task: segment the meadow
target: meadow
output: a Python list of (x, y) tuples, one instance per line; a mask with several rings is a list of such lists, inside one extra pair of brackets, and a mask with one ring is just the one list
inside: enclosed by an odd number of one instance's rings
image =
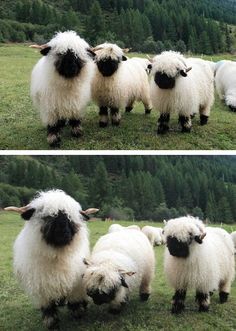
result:
[[(98, 306), (90, 305), (87, 312), (82, 319), (78, 321), (72, 320), (69, 313), (66, 308), (60, 308), (61, 330), (66, 331), (86, 331), (112, 331), (116, 330), (129, 331), (142, 331), (146, 330), (151, 331), (157, 330), (198, 331), (224, 330), (225, 331), (236, 330), (236, 282), (233, 283), (232, 290), (228, 303), (221, 305), (219, 302), (217, 293), (213, 294), (209, 313), (199, 313), (197, 310), (197, 305), (194, 300), (194, 292), (189, 292), (187, 296), (185, 312), (178, 316), (172, 315), (170, 312), (173, 291), (167, 284), (163, 272), (163, 258), (164, 246), (155, 248), (156, 260), (156, 274), (152, 285), (153, 291), (149, 301), (144, 303), (139, 301), (138, 293), (133, 294), (129, 303), (121, 313), (120, 315), (112, 315), (108, 313), (106, 305)], [(45, 330), (42, 325), (40, 312), (33, 308), (30, 301), (25, 295), (18, 285), (13, 275), (12, 260), (12, 246), (15, 238), (23, 226), (23, 222), (17, 214), (0, 212), (0, 233), (1, 237), (0, 242), (0, 331), (13, 331), (17, 330), (26, 331), (41, 331)], [(105, 234), (111, 222), (104, 222), (98, 221), (88, 223), (90, 231), (91, 248), (101, 235)], [(228, 231), (236, 230), (236, 224), (232, 226), (223, 226)], [(155, 223), (147, 222), (139, 222), (140, 225), (148, 224), (152, 225)], [(133, 223), (122, 221), (121, 225), (128, 225)], [(159, 222), (154, 225), (163, 226)]]
[[(131, 113), (125, 113), (122, 109), (122, 120), (119, 128), (110, 126), (104, 129), (98, 127), (99, 120), (97, 107), (91, 103), (87, 108), (86, 113), (82, 121), (84, 131), (84, 135), (81, 139), (71, 138), (69, 128), (63, 131), (61, 149), (64, 150), (116, 150), (135, 150), (139, 149), (148, 150), (210, 150), (214, 149), (223, 150), (235, 150), (236, 134), (235, 126), (236, 122), (236, 114), (229, 111), (227, 107), (217, 97), (214, 104), (208, 125), (203, 127), (199, 126), (199, 119), (197, 115), (193, 122), (193, 128), (191, 134), (181, 134), (177, 121), (177, 117), (173, 116), (170, 124), (171, 130), (168, 134), (161, 136), (156, 134), (158, 114), (154, 109), (150, 115), (145, 115), (142, 104), (137, 104)], [(31, 71), (34, 65), (41, 56), (37, 51), (28, 48), (28, 45), (0, 44), (0, 65), (1, 69), (0, 82), (0, 150), (41, 150), (50, 149), (46, 140), (46, 130), (42, 125), (37, 111), (33, 109), (29, 94), (30, 77)], [(216, 61), (222, 59), (235, 59), (235, 57), (228, 55), (223, 55), (219, 56), (207, 57), (205, 58)]]

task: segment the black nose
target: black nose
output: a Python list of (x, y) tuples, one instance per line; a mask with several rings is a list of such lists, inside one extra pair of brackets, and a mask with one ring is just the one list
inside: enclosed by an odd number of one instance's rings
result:
[(189, 256), (189, 246), (187, 242), (183, 242), (178, 240), (177, 238), (168, 236), (167, 239), (167, 245), (169, 252), (172, 256), (185, 258)]
[(97, 62), (97, 66), (99, 71), (104, 77), (108, 77), (113, 75), (116, 71), (118, 68), (119, 62), (118, 60), (114, 60), (110, 58), (103, 60)]
[(154, 80), (156, 84), (157, 84), (159, 88), (164, 89), (170, 89), (174, 88), (175, 84), (175, 78), (171, 77), (164, 73), (156, 72), (155, 77), (154, 75)]

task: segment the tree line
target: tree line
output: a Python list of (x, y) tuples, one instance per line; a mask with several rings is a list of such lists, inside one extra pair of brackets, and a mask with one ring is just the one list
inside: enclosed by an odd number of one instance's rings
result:
[(0, 177), (0, 207), (11, 205), (20, 205), (28, 203), (36, 191), (53, 188), (63, 189), (81, 203), (84, 208), (91, 207), (100, 208), (99, 216), (103, 218), (147, 220), (159, 221), (189, 214), (205, 219), (213, 223), (217, 222), (232, 223), (236, 221), (236, 158), (228, 156), (100, 156), (53, 156), (21, 157), (0, 156), (0, 163), (1, 170)]
[(210, 0), (200, 0), (196, 1), (184, 0), (105, 0), (63, 0), (58, 1), (26, 0), (19, 0), (15, 2), (3, 0), (7, 5), (3, 5), (0, 15), (0, 41), (27, 41), (44, 42), (51, 38), (55, 31), (71, 29), (75, 30), (93, 45), (106, 41), (118, 43), (122, 47), (129, 47), (136, 51), (155, 53), (170, 49), (182, 52), (190, 51), (194, 53), (214, 54), (222, 52), (228, 52), (232, 50), (235, 34), (232, 25), (236, 25), (236, 6), (232, 1)]

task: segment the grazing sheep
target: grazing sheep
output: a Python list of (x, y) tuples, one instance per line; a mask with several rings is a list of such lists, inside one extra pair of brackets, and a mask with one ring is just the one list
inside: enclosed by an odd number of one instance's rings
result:
[(135, 60), (127, 59), (124, 55), (123, 50), (115, 44), (105, 43), (95, 47), (93, 50), (96, 54), (95, 58), (96, 68), (95, 75), (92, 84), (92, 97), (93, 99), (99, 107), (100, 111), (99, 110), (100, 119), (99, 123), (100, 127), (106, 127), (108, 124), (108, 111), (110, 107), (112, 125), (119, 125), (121, 118), (119, 112), (119, 108), (125, 108), (127, 112), (132, 111), (134, 101), (142, 101), (145, 108), (145, 113), (150, 113), (152, 106), (151, 104), (148, 77), (141, 63)]
[(128, 301), (130, 293), (135, 289), (139, 287), (140, 299), (143, 301), (147, 301), (151, 291), (150, 284), (153, 278), (154, 274), (155, 259), (153, 250), (147, 238), (141, 231), (124, 229), (124, 230), (107, 234), (101, 237), (96, 243), (89, 261), (84, 261), (87, 265), (87, 269), (84, 274), (83, 281), (85, 287), (88, 295), (92, 298), (95, 304), (100, 305), (104, 303), (108, 303), (110, 313), (119, 313), (123, 305)]
[(113, 224), (109, 227), (108, 232), (109, 233), (125, 230), (123, 229), (131, 229), (140, 230), (140, 227), (137, 225), (132, 225), (125, 227), (119, 224)]
[(236, 231), (235, 231), (231, 233), (231, 236), (234, 244), (235, 250), (236, 253)]
[(173, 297), (172, 308), (172, 313), (181, 313), (185, 308), (184, 303), (187, 289), (196, 289), (196, 300), (198, 303), (200, 312), (204, 312), (209, 310), (210, 298), (210, 293), (218, 289), (219, 293), (220, 303), (223, 303), (227, 301), (231, 285), (235, 275), (234, 249), (232, 240), (229, 234), (224, 230), (220, 228), (206, 228), (200, 220), (193, 217), (188, 216), (169, 220), (164, 228), (164, 233), (166, 238), (167, 246), (165, 250), (164, 267), (166, 276), (171, 286), (175, 289), (175, 293)]
[(223, 60), (225, 61), (221, 61), (216, 64), (215, 73), (215, 81), (216, 89), (221, 100), (224, 100), (226, 105), (234, 112), (236, 112), (236, 62)]
[(142, 231), (147, 237), (152, 245), (153, 246), (158, 246), (165, 243), (164, 237), (162, 233), (163, 229), (161, 228), (150, 226), (144, 226), (142, 229)]
[(200, 124), (203, 125), (207, 124), (208, 119), (214, 100), (214, 80), (213, 71), (209, 65), (204, 60), (198, 59), (187, 59), (179, 53), (171, 51), (167, 51), (155, 56), (152, 60), (151, 98), (154, 107), (161, 113), (157, 123), (159, 123), (157, 133), (160, 134), (166, 133), (169, 129), (170, 114), (175, 113), (179, 114), (179, 122), (182, 128), (182, 132), (190, 132), (192, 127), (191, 118), (193, 115), (200, 112)]
[(94, 55), (90, 49), (86, 41), (78, 36), (74, 31), (58, 32), (54, 38), (45, 45), (40, 46), (34, 45), (30, 47), (41, 48), (41, 54), (44, 55), (35, 66), (32, 72), (31, 83), (31, 97), (36, 108), (39, 109), (42, 121), (47, 128), (47, 140), (50, 145), (54, 147), (59, 146), (60, 142), (60, 131), (65, 125), (67, 120), (71, 128), (71, 133), (73, 137), (78, 137), (82, 135), (81, 118), (87, 105), (91, 98), (91, 81), (94, 71), (94, 64), (91, 58)]
[(67, 302), (68, 307), (76, 318), (86, 308), (87, 300), (87, 296), (82, 284), (82, 275), (86, 269), (82, 259), (89, 257), (89, 242), (87, 226), (83, 220), (83, 215), (96, 211), (92, 209), (82, 212), (80, 204), (60, 190), (51, 190), (46, 192), (40, 192), (27, 206), (19, 208), (13, 207), (4, 208), (6, 210), (17, 211), (26, 222), (24, 227), (18, 236), (14, 244), (14, 271), (18, 280), (27, 294), (32, 300), (36, 307), (41, 309), (44, 325), (50, 329), (54, 329), (58, 327), (57, 307), (61, 301)]

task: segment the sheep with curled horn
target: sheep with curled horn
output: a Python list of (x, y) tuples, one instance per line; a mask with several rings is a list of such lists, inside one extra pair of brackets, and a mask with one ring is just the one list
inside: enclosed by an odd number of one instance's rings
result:
[(39, 111), (43, 123), (47, 128), (47, 140), (50, 146), (59, 148), (61, 139), (60, 134), (64, 126), (68, 123), (71, 128), (71, 135), (74, 137), (80, 137), (83, 133), (81, 124), (81, 120), (87, 105), (91, 98), (91, 82), (94, 71), (94, 64), (92, 58), (94, 55), (86, 41), (78, 36), (74, 31), (68, 31), (64, 32), (58, 32), (47, 44), (41, 45), (33, 45), (30, 47), (38, 49), (43, 56), (38, 62), (33, 69), (31, 79), (31, 95), (34, 105)]
[(4, 210), (18, 212), (25, 221), (25, 225), (16, 239), (14, 245), (14, 271), (17, 279), (36, 307), (41, 310), (44, 325), (50, 329), (57, 329), (59, 325), (57, 310), (59, 303), (65, 302), (74, 317), (80, 317), (83, 312), (86, 308), (88, 297), (82, 285), (82, 276), (85, 271), (85, 266), (82, 259), (89, 257), (89, 239), (87, 227), (84, 221), (89, 215), (99, 210), (96, 209), (82, 210), (80, 204), (64, 192), (60, 190), (49, 190), (51, 191), (41, 192), (26, 206), (18, 208), (16, 207), (8, 207)]
[(169, 125), (170, 115), (176, 113), (179, 117), (179, 122), (181, 126), (182, 132), (190, 132), (192, 127), (191, 119), (195, 114), (200, 113), (200, 124), (203, 125), (207, 124), (210, 111), (214, 101), (214, 76), (212, 68), (203, 60), (199, 59), (188, 59), (179, 53), (172, 51), (166, 51), (156, 56), (152, 60), (151, 83), (150, 87), (151, 91), (151, 97), (154, 108), (160, 112), (160, 116), (158, 120), (157, 134), (163, 134), (169, 131)]
[(94, 59), (96, 66), (95, 74), (92, 83), (92, 98), (99, 108), (99, 113), (100, 117), (99, 124), (100, 127), (106, 127), (109, 121), (108, 116), (110, 111), (112, 125), (119, 126), (121, 117), (119, 112), (120, 108), (125, 108), (126, 112), (130, 112), (132, 109), (135, 101), (141, 101), (144, 105), (145, 109), (145, 113), (150, 113), (152, 108), (150, 96), (150, 92), (148, 78), (145, 70), (142, 64), (137, 61), (127, 58), (124, 54), (124, 50), (115, 44), (105, 43), (92, 48), (96, 55)]
[(87, 293), (97, 305), (105, 304), (109, 304), (109, 312), (114, 313), (119, 313), (124, 305), (128, 302), (130, 294), (136, 289), (139, 289), (140, 297), (142, 301), (148, 300), (151, 290), (151, 282), (154, 275), (155, 259), (153, 249), (150, 243), (144, 234), (140, 230), (132, 229), (122, 229), (124, 230), (109, 233), (101, 237), (94, 246), (90, 259), (84, 261), (87, 266), (83, 279), (83, 283)]
[(185, 306), (184, 302), (187, 290), (193, 288), (196, 292), (196, 298), (199, 308), (199, 312), (208, 312), (210, 303), (210, 295), (214, 290), (219, 290), (219, 295), (220, 303), (226, 302), (230, 292), (231, 284), (235, 276), (234, 246), (230, 235), (224, 229), (207, 227), (198, 219), (193, 217), (188, 216), (170, 220), (164, 226), (164, 233), (166, 240), (167, 246), (165, 250), (164, 265), (165, 274), (168, 281), (175, 291), (172, 303), (172, 313), (178, 314), (184, 310)]

